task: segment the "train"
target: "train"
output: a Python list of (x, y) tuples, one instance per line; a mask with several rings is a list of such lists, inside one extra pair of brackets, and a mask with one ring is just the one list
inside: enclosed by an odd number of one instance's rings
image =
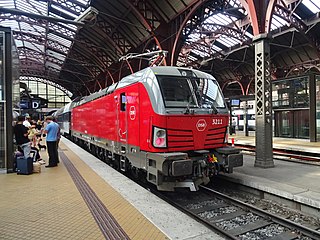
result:
[(248, 131), (255, 131), (256, 127), (255, 126), (255, 105), (254, 101), (247, 101), (249, 102), (251, 107), (245, 110), (242, 108), (233, 109), (232, 114), (232, 122), (235, 123), (237, 130), (242, 131), (244, 130), (244, 124), (245, 122), (244, 117), (244, 113), (246, 110), (247, 124)]
[(241, 167), (243, 163), (243, 155), (239, 149), (227, 146), (227, 131), (229, 119), (227, 106), (218, 83), (212, 75), (193, 69), (178, 67), (159, 66), (146, 68), (123, 78), (118, 82), (102, 90), (72, 102), (56, 112), (55, 116), (63, 134), (121, 172), (128, 173), (136, 179), (144, 179), (157, 187), (161, 191), (173, 191), (177, 188), (186, 188), (192, 191), (198, 191), (199, 185), (209, 183), (214, 176), (222, 172), (227, 173), (232, 173), (234, 167)]

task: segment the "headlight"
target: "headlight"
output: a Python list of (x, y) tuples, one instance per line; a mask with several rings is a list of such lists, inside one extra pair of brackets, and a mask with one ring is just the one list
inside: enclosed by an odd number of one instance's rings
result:
[(156, 127), (153, 127), (153, 146), (159, 148), (166, 148), (167, 146), (166, 131), (167, 130)]

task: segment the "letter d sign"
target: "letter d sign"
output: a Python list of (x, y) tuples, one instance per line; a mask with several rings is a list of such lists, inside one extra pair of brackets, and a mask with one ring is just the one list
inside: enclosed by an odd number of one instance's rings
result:
[(40, 106), (40, 102), (36, 101), (32, 101), (32, 109), (38, 109)]

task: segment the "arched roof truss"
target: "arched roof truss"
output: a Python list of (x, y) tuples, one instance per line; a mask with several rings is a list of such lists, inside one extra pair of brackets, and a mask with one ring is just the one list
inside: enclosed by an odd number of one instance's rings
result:
[[(255, 32), (253, 18), (249, 13), (249, 8), (247, 4), (260, 2), (258, 1), (246, 0), (234, 0), (230, 1), (208, 1), (200, 6), (188, 20), (183, 27), (176, 38), (182, 38), (183, 42), (182, 46), (178, 51), (172, 54), (178, 54), (176, 63), (172, 62), (173, 65), (184, 66), (190, 66), (208, 71), (217, 76), (220, 80), (227, 81), (238, 80), (242, 76), (254, 75), (254, 51), (252, 42)], [(272, 18), (266, 20), (266, 32), (270, 34), (271, 53), (272, 65), (274, 77), (285, 77), (281, 72), (288, 72), (294, 66), (307, 66), (316, 59), (319, 65), (320, 40), (319, 31), (320, 2), (312, 0), (283, 0), (281, 1), (276, 1), (272, 9), (268, 9), (265, 11), (272, 11), (268, 16)]]
[(168, 50), (168, 57), (161, 63), (199, 68), (214, 74), (221, 81), (241, 81), (254, 73), (254, 60), (253, 37), (262, 30), (258, 25), (259, 18), (252, 11), (254, 4), (261, 4), (255, 10), (264, 12), (267, 18), (262, 23), (265, 32), (270, 33), (272, 68), (274, 78), (286, 75), (293, 67), (306, 66), (315, 66), (310, 69), (317, 69), (320, 63), (320, 29), (319, 22), (320, 2), (313, 0), (269, 0), (273, 3), (266, 9), (259, 8), (270, 1), (262, 0), (162, 0), (124, 0), (120, 1), (108, 0), (2, 0), (0, 4), (0, 25), (11, 27), (18, 50), (21, 66), (21, 76), (43, 77), (61, 85), (76, 96), (85, 95), (119, 80), (119, 78), (148, 64), (148, 58), (133, 59), (119, 62), (120, 58), (126, 55), (158, 50)]

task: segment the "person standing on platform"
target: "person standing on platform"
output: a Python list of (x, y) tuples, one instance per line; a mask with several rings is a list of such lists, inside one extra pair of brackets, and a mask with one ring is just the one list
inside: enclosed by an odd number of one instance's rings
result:
[(15, 136), (16, 144), (22, 149), (24, 156), (26, 159), (30, 157), (31, 147), (31, 143), (28, 137), (28, 128), (23, 125), (24, 117), (22, 116), (18, 116), (17, 122), (13, 130)]
[(49, 116), (46, 117), (46, 122), (47, 124), (45, 129), (44, 132), (46, 135), (47, 149), (49, 157), (49, 164), (45, 167), (55, 167), (57, 166), (59, 161), (57, 145), (57, 138), (59, 129), (59, 125), (53, 121), (53, 117)]
[(24, 122), (23, 120), (23, 125), (29, 129), (31, 126), (31, 122), (30, 124), (31, 118), (30, 116), (26, 116)]

